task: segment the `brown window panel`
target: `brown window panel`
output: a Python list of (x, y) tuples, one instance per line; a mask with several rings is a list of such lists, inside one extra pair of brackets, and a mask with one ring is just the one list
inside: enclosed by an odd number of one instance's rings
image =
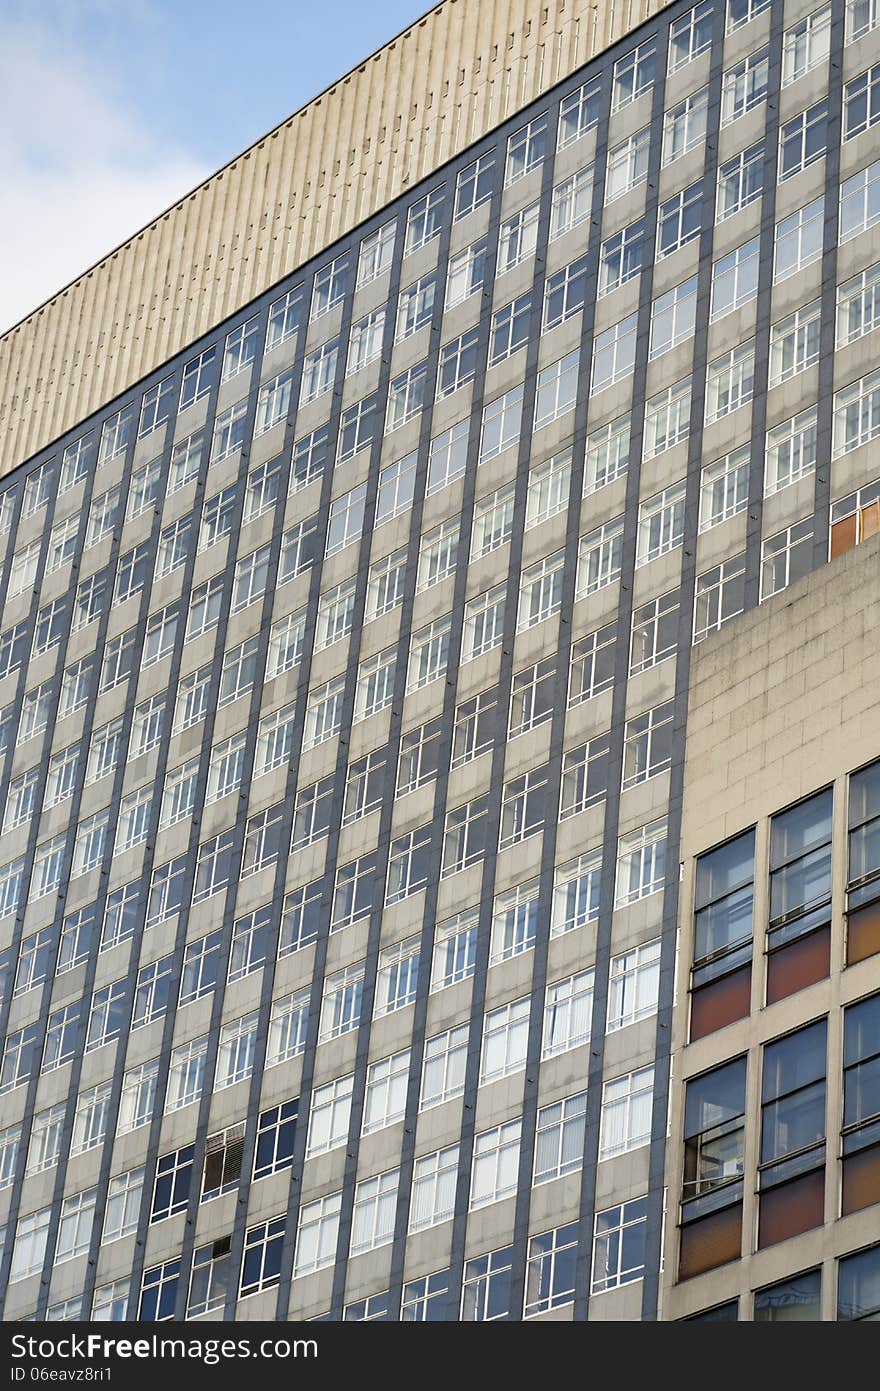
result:
[(682, 1226), (680, 1234), (680, 1251), (678, 1280), (682, 1281), (740, 1258), (742, 1239), (742, 1204), (741, 1202)]
[(821, 1225), (824, 1219), (824, 1182), (825, 1170), (824, 1165), (818, 1169), (788, 1182), (762, 1192), (760, 1199), (758, 1248), (767, 1247)]
[(750, 1011), (751, 979), (751, 963), (739, 969), (692, 991), (690, 1041), (694, 1041), (748, 1015)]
[(830, 558), (833, 559), (837, 556), (855, 547), (857, 543), (857, 514), (854, 513), (831, 526), (831, 547)]
[(854, 964), (880, 951), (880, 899), (849, 912), (847, 922), (847, 964)]
[(793, 940), (768, 955), (767, 974), (767, 1004), (771, 1003), (788, 996), (821, 979), (827, 978), (830, 971), (830, 947), (831, 935), (830, 925)]
[(842, 1200), (842, 1216), (880, 1202), (880, 1145), (876, 1145), (844, 1157), (843, 1165)]

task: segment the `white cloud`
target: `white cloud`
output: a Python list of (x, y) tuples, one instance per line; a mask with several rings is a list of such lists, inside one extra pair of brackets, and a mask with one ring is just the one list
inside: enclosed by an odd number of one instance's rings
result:
[[(103, 61), (67, 26), (52, 27), (51, 5), (27, 8), (24, 19), (0, 21), (0, 312), (0, 334), (168, 207), (209, 172), (181, 148), (169, 148), (154, 137), (127, 96), (123, 82), (114, 79), (106, 52)], [(129, 55), (137, 50), (137, 34), (130, 35)], [(99, 0), (91, 18), (101, 21)]]

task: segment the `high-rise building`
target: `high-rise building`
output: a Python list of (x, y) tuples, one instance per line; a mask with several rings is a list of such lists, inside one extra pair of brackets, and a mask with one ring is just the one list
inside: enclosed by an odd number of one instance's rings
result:
[(6, 1319), (846, 1319), (880, 1314), (880, 422), (880, 2), (870, 0), (705, 0), (692, 4), (448, 0), (1, 339), (0, 830), (2, 1315)]

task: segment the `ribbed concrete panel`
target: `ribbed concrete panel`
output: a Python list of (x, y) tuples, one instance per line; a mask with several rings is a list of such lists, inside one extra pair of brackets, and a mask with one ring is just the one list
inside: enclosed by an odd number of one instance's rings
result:
[(10, 470), (357, 224), (663, 6), (652, 0), (444, 0), (428, 14), (0, 338), (0, 476)]

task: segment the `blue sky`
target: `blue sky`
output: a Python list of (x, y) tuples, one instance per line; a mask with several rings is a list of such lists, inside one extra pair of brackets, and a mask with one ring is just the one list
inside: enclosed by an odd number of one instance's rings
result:
[(0, 274), (0, 333), (203, 179), (432, 7), (429, 0), (195, 0), (0, 0), (0, 266), (15, 266), (15, 275)]

